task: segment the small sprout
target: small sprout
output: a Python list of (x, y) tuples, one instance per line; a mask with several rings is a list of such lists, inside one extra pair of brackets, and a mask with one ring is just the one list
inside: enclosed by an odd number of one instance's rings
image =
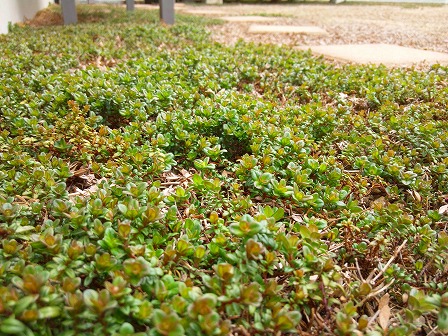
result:
[(252, 239), (249, 239), (246, 243), (246, 254), (249, 259), (255, 259), (253, 260), (259, 259), (261, 258), (263, 251), (264, 253), (264, 248), (263, 244), (259, 243)]
[(85, 305), (95, 313), (99, 315), (103, 314), (106, 311), (112, 309), (117, 306), (117, 302), (115, 300), (111, 299), (110, 295), (108, 291), (104, 289), (99, 292), (95, 291), (91, 289), (84, 290), (83, 296)]
[(131, 233), (131, 226), (130, 222), (126, 222), (128, 221), (119, 223), (118, 228), (118, 236), (123, 239), (127, 239), (128, 238), (130, 233)]
[(84, 301), (83, 294), (79, 291), (74, 292), (76, 293), (67, 293), (66, 296), (66, 303), (68, 310), (70, 310), (74, 312), (80, 312), (82, 309), (84, 305)]
[(131, 289), (127, 288), (128, 283), (121, 277), (120, 276), (115, 278), (114, 278), (113, 282), (105, 282), (105, 287), (114, 298), (119, 298), (129, 293)]
[(70, 259), (75, 260), (84, 252), (83, 246), (77, 241), (73, 240), (70, 245), (67, 251), (67, 254)]
[(3, 252), (5, 253), (5, 257), (7, 255), (12, 255), (14, 254), (21, 249), (22, 245), (19, 245), (17, 241), (14, 239), (13, 239), (9, 241), (2, 241)]
[(217, 298), (215, 295), (211, 294), (206, 294), (198, 298), (190, 305), (189, 310), (190, 315), (194, 318), (195, 318), (199, 315), (205, 316), (211, 314), (214, 310), (217, 303)]
[(365, 282), (364, 282), (360, 285), (359, 290), (359, 295), (364, 296), (366, 296), (371, 293), (372, 289), (371, 285), (369, 283)]
[(65, 292), (70, 293), (74, 293), (79, 287), (81, 283), (81, 279), (79, 277), (73, 278), (65, 277), (62, 282), (62, 288), (64, 291)]
[(260, 285), (257, 283), (252, 283), (247, 286), (241, 289), (241, 302), (244, 304), (256, 307), (260, 305), (263, 299), (262, 293), (260, 293)]
[(299, 311), (293, 311), (282, 314), (281, 314), (275, 318), (274, 323), (275, 321), (275, 327), (280, 330), (282, 331), (289, 332), (293, 332), (295, 328), (299, 323), (300, 322), (302, 317)]
[(215, 269), (218, 277), (225, 282), (228, 282), (233, 278), (234, 274), (234, 268), (232, 265), (225, 263), (220, 263), (222, 264), (218, 264)]
[(257, 221), (252, 217), (246, 214), (239, 219), (238, 223), (234, 223), (229, 226), (230, 231), (235, 235), (239, 237), (246, 237), (248, 238), (253, 236), (262, 230), (264, 225), (266, 225), (266, 221)]
[(197, 260), (202, 260), (205, 256), (207, 252), (205, 247), (201, 245), (197, 247), (194, 252), (194, 258)]
[(138, 257), (137, 259), (129, 259), (125, 260), (123, 264), (123, 268), (125, 273), (129, 278), (131, 284), (135, 285), (141, 282), (145, 276), (150, 274), (151, 265), (142, 257)]
[(152, 206), (147, 206), (146, 210), (143, 213), (143, 221), (144, 225), (149, 225), (147, 224), (152, 223), (162, 218), (162, 216), (159, 208)]
[(217, 222), (219, 218), (218, 213), (216, 211), (212, 211), (210, 214), (209, 218), (210, 222), (210, 223), (214, 224), (217, 223)]
[(175, 312), (171, 312), (167, 313), (160, 309), (156, 309), (153, 313), (154, 324), (157, 330), (161, 335), (179, 336), (186, 334), (183, 327), (177, 314)]
[(115, 263), (115, 259), (108, 253), (107, 252), (101, 255), (97, 255), (95, 256), (97, 268), (101, 271), (105, 271), (109, 270), (113, 267)]

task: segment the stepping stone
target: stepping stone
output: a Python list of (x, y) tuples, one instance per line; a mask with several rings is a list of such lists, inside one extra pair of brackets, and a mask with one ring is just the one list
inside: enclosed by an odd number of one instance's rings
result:
[(351, 45), (346, 45), (309, 46), (303, 47), (299, 47), (299, 49), (306, 50), (311, 49), (312, 52), (330, 58), (362, 64), (383, 64), (387, 66), (411, 66), (418, 63), (425, 62), (431, 64), (437, 63), (444, 64), (448, 64), (448, 54), (394, 45), (382, 44), (369, 44)]
[(226, 12), (221, 10), (207, 9), (194, 9), (190, 10), (186, 10), (185, 13), (191, 14), (204, 15), (222, 15), (226, 14)]
[(219, 19), (221, 19), (230, 22), (266, 22), (275, 21), (278, 19), (274, 17), (256, 16), (224, 16)]
[(285, 33), (308, 34), (312, 34), (317, 35), (328, 34), (325, 30), (319, 27), (315, 26), (299, 26), (277, 25), (251, 25), (248, 31), (252, 33)]
[[(160, 8), (159, 4), (137, 4), (137, 3), (134, 5), (136, 9), (140, 9), (153, 10), (158, 9)], [(175, 3), (174, 6), (175, 10), (182, 10), (187, 7), (186, 6), (184, 3)], [(126, 7), (126, 5), (122, 5), (122, 7)]]

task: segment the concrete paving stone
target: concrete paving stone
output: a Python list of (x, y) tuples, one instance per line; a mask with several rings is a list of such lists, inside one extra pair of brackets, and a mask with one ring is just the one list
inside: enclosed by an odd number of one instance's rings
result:
[(192, 9), (190, 10), (185, 10), (185, 13), (191, 14), (206, 15), (223, 15), (227, 14), (225, 11), (213, 9)]
[[(160, 8), (159, 4), (136, 4), (134, 5), (136, 9), (137, 9), (156, 10)], [(186, 5), (182, 3), (175, 3), (174, 7), (176, 11), (177, 10), (184, 10), (186, 7)], [(122, 7), (126, 7), (126, 5), (122, 5)]]
[(219, 19), (221, 19), (230, 22), (268, 22), (275, 21), (278, 19), (274, 17), (258, 16), (224, 16)]
[(302, 46), (298, 49), (306, 50), (310, 49), (312, 52), (329, 58), (356, 63), (365, 64), (383, 64), (387, 66), (410, 66), (420, 63), (436, 64), (434, 63), (448, 64), (448, 54), (439, 52), (430, 51), (395, 45), (383, 44), (346, 44), (344, 45), (310, 46)]
[(286, 33), (309, 34), (319, 34), (323, 35), (328, 33), (323, 29), (316, 26), (300, 26), (278, 25), (254, 25), (256, 24), (250, 26), (248, 31), (252, 33)]

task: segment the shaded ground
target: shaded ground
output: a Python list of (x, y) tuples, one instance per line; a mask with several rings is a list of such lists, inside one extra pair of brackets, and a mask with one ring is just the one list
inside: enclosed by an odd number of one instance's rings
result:
[(346, 4), (332, 5), (328, 4), (318, 5), (313, 4), (271, 5), (257, 5), (192, 6), (186, 6), (178, 10), (199, 9), (221, 10), (225, 15), (273, 15), (278, 16), (276, 22), (263, 22), (263, 24), (315, 25), (327, 30), (329, 34), (325, 36), (313, 36), (289, 34), (256, 34), (246, 32), (251, 23), (230, 22), (220, 26), (214, 26), (212, 34), (215, 40), (225, 43), (234, 43), (240, 38), (256, 42), (297, 45), (315, 45), (361, 43), (387, 43), (442, 52), (448, 52), (448, 6), (398, 5), (362, 5)]

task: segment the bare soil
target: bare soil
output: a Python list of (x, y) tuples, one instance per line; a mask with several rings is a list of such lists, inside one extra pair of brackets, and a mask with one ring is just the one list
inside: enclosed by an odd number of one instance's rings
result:
[[(208, 8), (216, 13), (212, 17), (235, 15), (254, 15), (275, 16), (277, 20), (270, 22), (262, 22), (262, 24), (297, 25), (313, 25), (321, 27), (329, 33), (325, 36), (305, 35), (285, 33), (269, 34), (249, 33), (248, 28), (254, 22), (230, 22), (212, 27), (212, 37), (219, 42), (233, 44), (241, 38), (248, 41), (264, 43), (295, 45), (318, 45), (360, 43), (385, 43), (442, 52), (448, 52), (448, 5), (433, 5), (407, 4), (397, 5), (375, 4), (346, 4), (334, 5), (330, 4), (290, 4), (272, 5), (268, 4), (254, 5), (192, 6), (184, 6), (179, 10), (199, 9), (203, 10)], [(216, 10), (222, 11), (223, 15), (217, 15)]]
[(63, 19), (61, 13), (54, 9), (54, 6), (52, 6), (39, 11), (38, 11), (35, 16), (31, 19), (26, 21), (25, 23), (31, 26), (36, 27), (46, 26), (61, 25), (63, 24)]

